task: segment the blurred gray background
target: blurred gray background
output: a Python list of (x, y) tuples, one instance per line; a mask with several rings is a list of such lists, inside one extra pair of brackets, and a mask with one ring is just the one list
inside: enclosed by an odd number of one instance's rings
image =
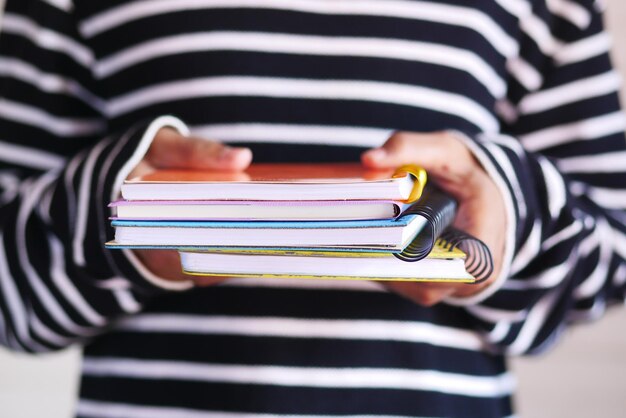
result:
[[(561, 341), (560, 345), (545, 355), (537, 357), (513, 359), (511, 363), (518, 376), (519, 388), (516, 404), (519, 417), (530, 418), (587, 418), (591, 417), (610, 418), (626, 418), (626, 310), (621, 307), (613, 308), (600, 322), (570, 328)], [(80, 357), (79, 349), (73, 349), (58, 353), (32, 357), (10, 353), (0, 348), (0, 418), (71, 418), (77, 389), (77, 376)], [(608, 7), (607, 24), (614, 37), (614, 63), (626, 76), (626, 0), (606, 0)], [(622, 88), (622, 103), (626, 103), (626, 88)], [(4, 2), (0, 0), (0, 10)]]

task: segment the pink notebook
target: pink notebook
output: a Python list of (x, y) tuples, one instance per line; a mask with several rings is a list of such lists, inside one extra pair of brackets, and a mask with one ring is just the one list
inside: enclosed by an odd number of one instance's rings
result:
[(398, 216), (410, 205), (404, 202), (385, 200), (347, 200), (325, 201), (287, 201), (221, 200), (207, 201), (203, 200), (169, 201), (134, 201), (120, 200), (110, 204), (115, 210), (116, 219), (127, 220), (232, 220), (252, 221), (256, 220), (277, 221), (300, 220), (304, 221), (327, 220), (351, 220), (390, 219)]

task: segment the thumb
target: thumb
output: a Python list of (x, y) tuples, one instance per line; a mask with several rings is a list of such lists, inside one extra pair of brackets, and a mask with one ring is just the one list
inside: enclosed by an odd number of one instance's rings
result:
[(216, 142), (194, 137), (186, 137), (171, 129), (161, 129), (155, 138), (145, 158), (152, 166), (160, 168), (179, 168), (210, 169), (234, 171), (238, 171), (246, 169), (252, 161), (252, 153), (249, 148), (237, 147), (232, 147)]
[(426, 133), (398, 132), (389, 138), (382, 147), (369, 150), (362, 154), (362, 162), (367, 168), (380, 169), (395, 168), (407, 164), (415, 164), (426, 170), (430, 178), (446, 191), (450, 193), (458, 199), (463, 197), (474, 191), (480, 184), (482, 170), (465, 144), (454, 136), (446, 132)]
[(455, 144), (451, 144), (447, 137), (438, 133), (427, 133), (397, 132), (390, 137), (381, 147), (368, 150), (363, 153), (361, 157), (363, 164), (368, 167), (376, 169), (393, 168), (406, 164), (417, 164), (428, 170), (437, 171), (439, 167), (443, 165), (456, 153)]
[(462, 176), (477, 166), (468, 148), (458, 139), (447, 132), (425, 133), (399, 132), (391, 136), (381, 147), (368, 150), (363, 153), (361, 157), (362, 162), (367, 168), (377, 169), (394, 168), (407, 164), (416, 164), (428, 171), (430, 175), (446, 177), (452, 175)]

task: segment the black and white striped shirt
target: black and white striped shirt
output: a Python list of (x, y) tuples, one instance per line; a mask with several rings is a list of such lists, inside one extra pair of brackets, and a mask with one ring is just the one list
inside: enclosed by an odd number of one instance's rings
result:
[[(0, 342), (15, 351), (44, 352), (79, 342), (85, 344), (78, 417), (180, 418), (318, 416), (443, 417), (511, 417), (513, 383), (503, 356), (537, 352), (549, 346), (568, 323), (598, 318), (609, 304), (624, 301), (626, 285), (626, 147), (623, 117), (617, 99), (618, 79), (608, 59), (609, 42), (596, 1), (579, 0), (7, 0), (0, 41)], [(129, 252), (105, 251), (101, 245), (111, 237), (106, 204), (117, 195), (121, 181), (146, 150), (155, 131), (166, 124), (217, 140), (251, 146), (257, 161), (357, 160), (364, 148), (381, 145), (393, 130), (426, 131), (453, 129), (470, 138), (469, 146), (505, 195), (509, 219), (507, 275), (479, 295), (425, 309), (367, 282), (355, 283), (237, 279), (215, 287), (183, 291), (149, 274)]]

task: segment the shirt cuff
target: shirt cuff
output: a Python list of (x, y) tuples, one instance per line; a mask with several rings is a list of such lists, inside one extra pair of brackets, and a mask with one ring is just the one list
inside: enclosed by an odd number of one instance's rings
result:
[[(179, 119), (170, 115), (159, 117), (150, 122), (138, 142), (133, 153), (119, 170), (115, 179), (111, 192), (110, 201), (114, 201), (119, 197), (122, 184), (131, 172), (143, 159), (159, 130), (166, 127), (173, 128), (184, 136), (188, 136), (190, 132), (188, 127)], [(125, 249), (121, 251), (135, 271), (138, 274), (148, 283), (160, 289), (171, 291), (183, 291), (192, 288), (194, 284), (192, 280), (180, 281), (167, 280), (149, 271), (131, 250)]]
[(516, 242), (516, 236), (517, 220), (515, 214), (515, 201), (506, 181), (499, 173), (492, 159), (490, 158), (486, 149), (478, 143), (459, 131), (448, 131), (465, 144), (475, 157), (481, 164), (486, 172), (494, 182), (502, 195), (504, 201), (506, 213), (506, 237), (501, 270), (498, 276), (494, 281), (479, 292), (473, 295), (466, 297), (450, 297), (445, 299), (444, 302), (450, 305), (459, 306), (469, 306), (477, 304), (485, 300), (499, 290), (509, 276)]

